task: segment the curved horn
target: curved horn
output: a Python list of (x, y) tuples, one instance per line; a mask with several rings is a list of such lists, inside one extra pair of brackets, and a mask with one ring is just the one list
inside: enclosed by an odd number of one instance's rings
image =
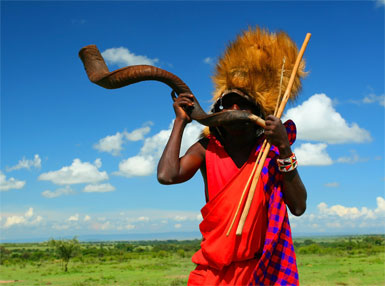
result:
[[(108, 89), (114, 89), (119, 88), (142, 81), (151, 80), (159, 81), (164, 83), (171, 87), (178, 95), (182, 93), (192, 93), (190, 89), (180, 78), (169, 72), (153, 66), (147, 65), (138, 65), (126, 67), (110, 72), (105, 62), (96, 45), (89, 45), (79, 50), (79, 55), (84, 65), (87, 75), (91, 82)], [(217, 126), (225, 124), (229, 122), (238, 121), (251, 121), (264, 127), (264, 121), (256, 116), (244, 111), (236, 111), (215, 113), (209, 115), (204, 112), (196, 98), (194, 96), (194, 106), (189, 112), (191, 118), (206, 126)]]

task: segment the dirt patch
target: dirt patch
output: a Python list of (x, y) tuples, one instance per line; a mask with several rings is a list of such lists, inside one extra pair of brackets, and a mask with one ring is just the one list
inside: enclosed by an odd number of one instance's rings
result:
[(19, 282), (21, 280), (0, 280), (0, 284), (4, 284), (9, 283)]

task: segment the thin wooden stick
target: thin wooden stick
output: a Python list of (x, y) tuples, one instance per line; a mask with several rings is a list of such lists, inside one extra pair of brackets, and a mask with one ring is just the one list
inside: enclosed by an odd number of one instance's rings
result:
[[(307, 45), (312, 35), (308, 32), (301, 48), (299, 52), (287, 87), (281, 103), (277, 113), (276, 117), (280, 118), (290, 96), (291, 90), (301, 61)], [(236, 235), (241, 235), (242, 233), (245, 222), (248, 215), (253, 198), (255, 192), (255, 188), (251, 188), (249, 193), (237, 228)], [(260, 164), (259, 164), (254, 178), (252, 184), (256, 186), (263, 166), (266, 159), (271, 146), (269, 142), (266, 147), (262, 156)]]
[(280, 105), (281, 99), (282, 85), (284, 72), (285, 60), (286, 60), (284, 56), (281, 70), (280, 84), (279, 91), (279, 95), (277, 100), (275, 109), (274, 114), (275, 117), (278, 110), (278, 108)]
[(243, 201), (243, 199), (246, 193), (250, 182), (253, 177), (257, 166), (258, 166), (259, 162), (260, 159), (264, 149), (267, 142), (267, 140), (264, 140), (252, 170), (249, 178), (242, 193), (237, 209), (230, 226), (226, 234), (226, 236), (229, 236), (230, 233), (234, 224), (242, 203)]

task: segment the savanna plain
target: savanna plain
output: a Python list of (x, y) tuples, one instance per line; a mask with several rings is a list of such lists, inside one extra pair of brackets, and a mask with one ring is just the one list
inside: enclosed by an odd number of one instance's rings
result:
[[(195, 266), (191, 261), (191, 257), (199, 248), (200, 240), (136, 241), (104, 242), (80, 242), (76, 238), (69, 240), (52, 240), (40, 243), (0, 243), (0, 281), (6, 285), (66, 285), (73, 286), (114, 285), (118, 286), (129, 285), (141, 286), (186, 285), (189, 273)], [(330, 285), (385, 285), (385, 235), (365, 235), (361, 236), (296, 238), (294, 242), (301, 285), (323, 286)]]

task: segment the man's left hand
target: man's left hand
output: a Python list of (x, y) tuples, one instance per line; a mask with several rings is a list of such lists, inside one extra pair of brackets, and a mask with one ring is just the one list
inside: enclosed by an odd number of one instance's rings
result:
[(265, 121), (266, 125), (265, 132), (265, 134), (269, 143), (275, 146), (279, 149), (280, 153), (280, 157), (284, 158), (289, 157), (290, 157), (291, 153), (291, 150), (289, 141), (286, 129), (282, 123), (280, 119), (272, 115), (268, 115)]

